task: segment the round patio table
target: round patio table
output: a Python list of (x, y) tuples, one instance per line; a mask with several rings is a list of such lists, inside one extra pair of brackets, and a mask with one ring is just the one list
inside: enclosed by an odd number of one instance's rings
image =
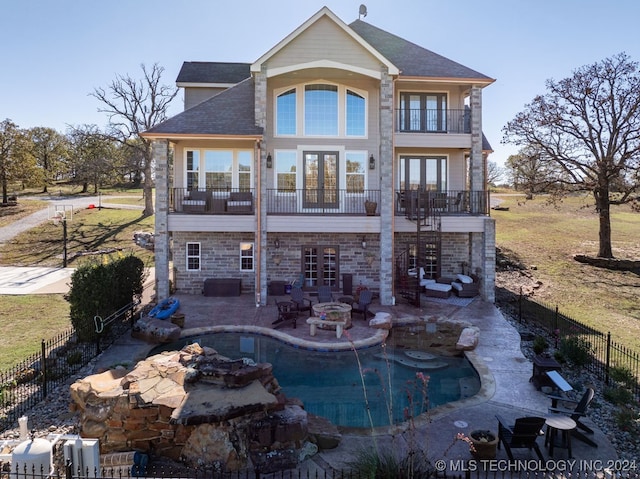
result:
[[(325, 302), (312, 305), (313, 316), (320, 318), (324, 312), (324, 314), (327, 320), (332, 321), (344, 321), (344, 329), (351, 328), (351, 306), (348, 304), (337, 302)], [(317, 326), (321, 329), (336, 329), (335, 325), (328, 324), (324, 325), (321, 324)]]

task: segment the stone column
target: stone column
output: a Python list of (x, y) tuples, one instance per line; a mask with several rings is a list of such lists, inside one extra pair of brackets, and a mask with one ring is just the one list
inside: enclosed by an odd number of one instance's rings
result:
[[(470, 94), (471, 120), (471, 143), (470, 166), (470, 188), (473, 193), (486, 190), (485, 177), (485, 169), (482, 148), (482, 89), (476, 86), (472, 86)], [(475, 201), (476, 208), (480, 206), (482, 202), (477, 203)]]
[[(267, 196), (267, 172), (266, 165), (267, 147), (263, 137), (259, 148), (255, 149), (257, 157), (254, 164), (259, 165), (260, 176), (256, 178), (256, 193), (260, 198), (260, 210), (255, 212), (258, 216), (260, 228), (256, 228), (255, 240), (257, 260), (260, 264), (256, 272), (255, 285), (256, 305), (266, 306), (268, 300), (267, 281), (267, 216), (266, 212)], [(266, 65), (262, 64), (262, 71), (254, 76), (254, 87), (255, 93), (254, 106), (255, 124), (263, 128), (263, 132), (266, 132), (267, 120), (267, 84)]]
[(386, 68), (383, 68), (380, 84), (380, 147), (378, 164), (379, 168), (381, 197), (380, 212), (380, 304), (385, 305), (391, 305), (393, 301), (394, 237), (393, 225), (394, 215), (394, 198), (393, 171), (394, 167), (393, 148), (393, 129), (394, 125), (393, 114), (393, 80), (388, 73)]
[(495, 236), (495, 219), (486, 216), (484, 223), (484, 233), (471, 233), (471, 255), (472, 273), (479, 275), (482, 279), (480, 294), (484, 300), (491, 303), (495, 302), (495, 275), (496, 259)]
[(165, 299), (170, 295), (169, 280), (169, 263), (170, 253), (169, 246), (170, 242), (168, 226), (169, 196), (169, 175), (168, 152), (169, 145), (167, 140), (155, 140), (152, 144), (152, 153), (155, 164), (155, 233), (154, 244), (155, 266), (156, 296), (159, 301)]

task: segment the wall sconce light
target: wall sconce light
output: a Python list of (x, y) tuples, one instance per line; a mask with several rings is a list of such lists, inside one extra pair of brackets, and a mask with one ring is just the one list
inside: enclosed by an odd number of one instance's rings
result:
[(278, 238), (277, 237), (274, 241), (274, 245), (275, 249), (279, 249), (280, 247), (280, 243)]
[(273, 164), (272, 159), (272, 157), (270, 153), (267, 156), (266, 160), (266, 164), (267, 168), (272, 168)]
[(366, 249), (367, 245), (367, 243), (365, 238), (363, 235), (362, 240), (361, 244), (362, 248), (362, 249)]
[(282, 260), (282, 256), (278, 254), (273, 256), (273, 261), (276, 266), (279, 266)]
[(369, 168), (370, 170), (374, 170), (375, 168), (375, 159), (373, 155), (371, 155), (369, 159)]

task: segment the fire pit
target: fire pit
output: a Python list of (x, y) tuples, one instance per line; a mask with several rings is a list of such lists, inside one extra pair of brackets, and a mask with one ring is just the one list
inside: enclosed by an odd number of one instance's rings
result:
[[(347, 329), (351, 327), (351, 306), (345, 303), (333, 302), (326, 302), (313, 305), (312, 308), (314, 316), (321, 319), (325, 319), (329, 321), (344, 321), (344, 328)], [(318, 327), (322, 329), (336, 329), (335, 325), (327, 324), (319, 324)]]

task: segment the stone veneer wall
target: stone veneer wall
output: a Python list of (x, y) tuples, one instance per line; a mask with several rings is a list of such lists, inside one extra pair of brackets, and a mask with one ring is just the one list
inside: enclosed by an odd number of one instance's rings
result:
[[(254, 271), (240, 271), (240, 253), (239, 246), (241, 242), (255, 242), (255, 237), (253, 233), (221, 233), (199, 232), (173, 232), (173, 257), (175, 286), (178, 291), (191, 294), (202, 294), (204, 280), (208, 278), (241, 278), (243, 293), (249, 293), (254, 291), (255, 281)], [(186, 243), (199, 242), (201, 249), (201, 269), (197, 271), (186, 271)]]
[[(471, 263), (470, 252), (470, 235), (467, 233), (441, 233), (441, 240), (442, 249), (441, 256), (441, 276), (453, 276), (462, 273), (462, 262), (465, 262), (475, 270), (476, 265)], [(401, 254), (406, 248), (407, 244), (414, 244), (416, 235), (413, 233), (398, 233), (396, 236), (396, 247), (395, 256)]]

